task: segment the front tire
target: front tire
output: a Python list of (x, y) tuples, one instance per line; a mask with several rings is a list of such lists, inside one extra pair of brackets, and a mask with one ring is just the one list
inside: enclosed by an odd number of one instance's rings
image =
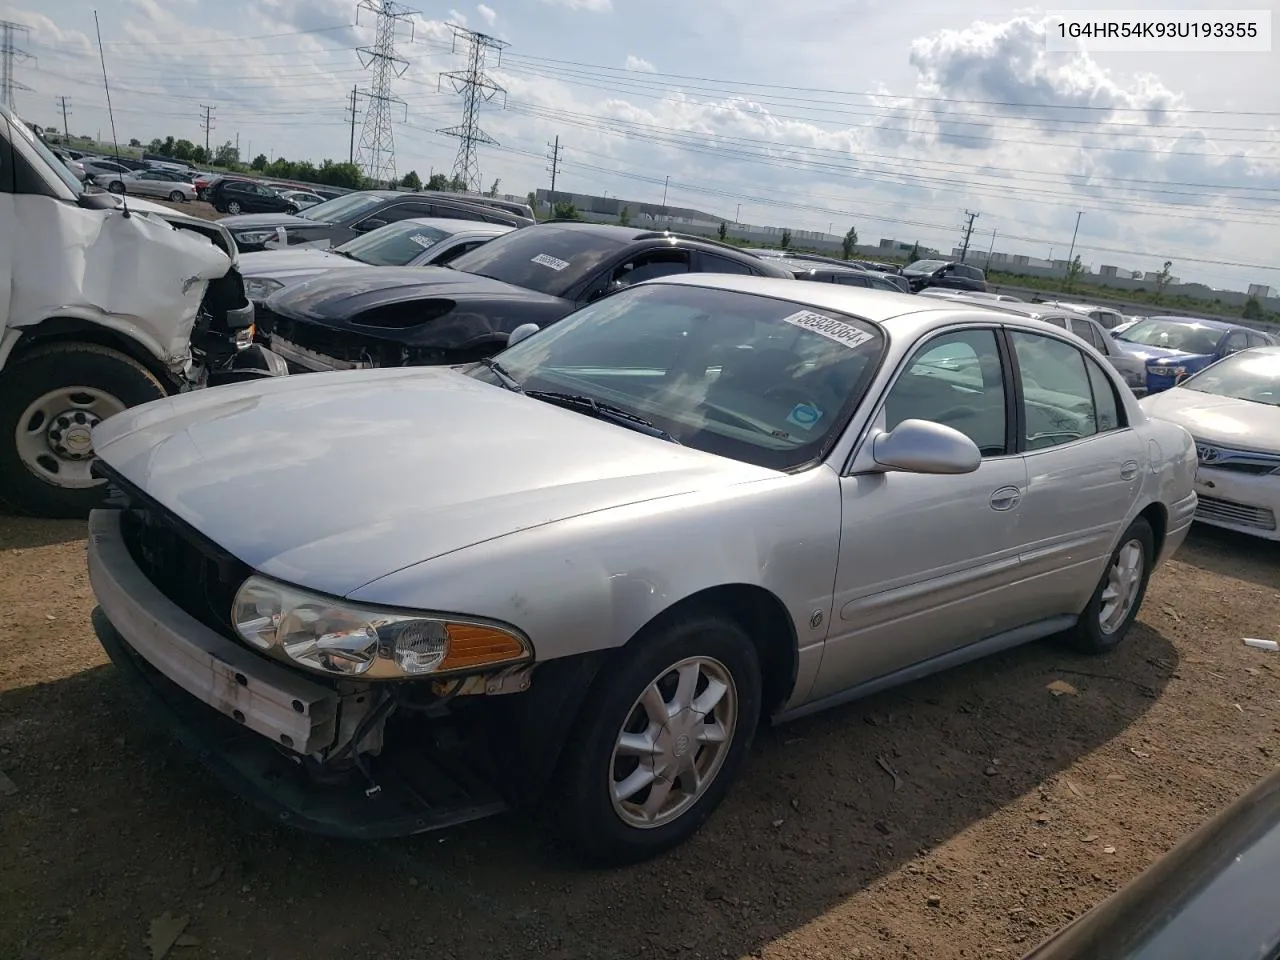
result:
[(238, 215), (242, 213), (242, 208), (239, 202), (232, 200), (226, 206), (227, 212), (231, 215)]
[(106, 484), (90, 476), (89, 469), (94, 459), (91, 430), (100, 421), (129, 407), (166, 396), (165, 388), (145, 367), (123, 353), (93, 343), (56, 344), (33, 351), (0, 374), (0, 502), (19, 513), (52, 518), (82, 518), (102, 501)]
[(1139, 516), (1127, 529), (1109, 560), (1101, 581), (1075, 626), (1065, 637), (1069, 645), (1082, 652), (1096, 654), (1105, 653), (1117, 647), (1126, 635), (1137, 615), (1143, 601), (1154, 562), (1154, 534), (1147, 520)]
[(119, 195), (125, 193), (125, 187), (123, 183), (119, 181), (112, 181), (108, 186), (108, 192)]
[(554, 799), (561, 832), (584, 860), (602, 865), (619, 865), (651, 858), (689, 839), (714, 812), (740, 771), (752, 741), (761, 711), (761, 670), (754, 643), (736, 622), (710, 611), (684, 615), (651, 628), (618, 653), (616, 660), (602, 673), (581, 708), (574, 731), (564, 745), (560, 794)]

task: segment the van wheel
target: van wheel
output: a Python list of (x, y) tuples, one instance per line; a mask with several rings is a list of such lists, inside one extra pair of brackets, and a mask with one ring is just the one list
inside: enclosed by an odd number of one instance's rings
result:
[(746, 758), (761, 711), (761, 671), (755, 645), (736, 622), (712, 612), (698, 612), (671, 619), (632, 641), (600, 676), (580, 709), (573, 731), (563, 747), (559, 789), (551, 800), (562, 832), (585, 860), (604, 865), (617, 865), (651, 858), (689, 839), (723, 800)]
[(239, 202), (232, 200), (226, 206), (227, 212), (231, 215), (238, 215), (242, 213), (242, 208)]
[(167, 396), (165, 388), (145, 367), (121, 352), (94, 344), (70, 343), (36, 349), (0, 374), (0, 502), (19, 512), (49, 518), (82, 518), (103, 500), (105, 482), (90, 476), (93, 459), (92, 427), (123, 409)]

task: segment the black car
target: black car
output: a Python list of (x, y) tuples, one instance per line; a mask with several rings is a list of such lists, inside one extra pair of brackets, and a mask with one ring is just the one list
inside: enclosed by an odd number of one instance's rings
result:
[(209, 188), (208, 199), (217, 211), (235, 216), (244, 213), (275, 213), (294, 214), (298, 212), (297, 205), (281, 196), (277, 190), (255, 181), (224, 177)]
[(913, 292), (930, 287), (934, 287), (984, 292), (988, 290), (984, 272), (980, 269), (967, 264), (952, 261), (934, 260), (918, 260), (903, 268), (902, 275), (907, 278)]
[(1280, 872), (1280, 771), (1276, 771), (1209, 821), (1125, 887), (1038, 946), (1024, 960), (1273, 960), (1280, 957), (1280, 897), (1275, 884)]
[(849, 263), (840, 263), (830, 260), (778, 258), (773, 258), (768, 261), (788, 270), (797, 279), (820, 282), (826, 282), (896, 292), (907, 292), (896, 282), (902, 278), (890, 277), (858, 268)]
[[(532, 221), (493, 207), (445, 195), (386, 191), (363, 191), (344, 195), (291, 214), (281, 213), (224, 217), (219, 221), (231, 232), (241, 252), (261, 250), (278, 237), (280, 228), (284, 230), (286, 245), (339, 246), (356, 237), (389, 223), (407, 219), (430, 218), (468, 219), (517, 227), (529, 226)], [(227, 187), (224, 180), (214, 188), (214, 206), (219, 209), (216, 195)]]
[(741, 274), (787, 279), (793, 275), (784, 268), (727, 245), (661, 231), (592, 223), (553, 221), (505, 234), (454, 260), (448, 267), (407, 267), (349, 268), (289, 286), (269, 298), (257, 318), (262, 329), (271, 331), (271, 348), (299, 371), (472, 362), (499, 352), (515, 329), (528, 323), (543, 327), (612, 292), (650, 278), (692, 272)]

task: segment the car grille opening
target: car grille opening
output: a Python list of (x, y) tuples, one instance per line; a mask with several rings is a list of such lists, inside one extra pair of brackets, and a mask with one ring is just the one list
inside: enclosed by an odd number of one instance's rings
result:
[(273, 334), (300, 347), (325, 356), (351, 363), (367, 363), (379, 367), (406, 365), (409, 350), (401, 343), (383, 340), (377, 337), (293, 319), (276, 314), (273, 318)]
[(112, 488), (111, 505), (120, 509), (123, 538), (132, 558), (151, 583), (182, 610), (208, 627), (233, 640), (240, 640), (230, 622), (234, 598), (240, 586), (252, 571), (248, 566), (206, 538), (170, 510), (98, 465), (99, 472), (106, 473)]
[(1228, 500), (1200, 495), (1195, 517), (1206, 521), (1230, 524), (1270, 531), (1276, 530), (1276, 517), (1271, 509), (1243, 504)]

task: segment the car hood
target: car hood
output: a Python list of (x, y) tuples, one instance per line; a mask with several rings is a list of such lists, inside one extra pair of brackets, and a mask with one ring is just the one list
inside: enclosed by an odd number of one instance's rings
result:
[(291, 278), (333, 269), (368, 266), (359, 261), (325, 250), (309, 247), (298, 247), (251, 252), (240, 255), (240, 272), (245, 277)]
[(1177, 387), (1142, 399), (1139, 404), (1148, 416), (1171, 421), (1181, 425), (1198, 440), (1255, 450), (1280, 453), (1280, 407), (1266, 404), (1203, 393), (1181, 387)]
[(1116, 338), (1112, 338), (1125, 354), (1146, 362), (1163, 359), (1178, 360), (1191, 360), (1206, 359), (1207, 355), (1198, 355), (1168, 348), (1138, 344)]
[(279, 225), (287, 228), (318, 227), (333, 226), (286, 213), (255, 213), (222, 217), (217, 222), (233, 232), (260, 229), (273, 229)]
[(432, 266), (404, 267), (364, 267), (327, 273), (277, 292), (267, 302), (268, 308), (284, 316), (317, 320), (341, 320), (364, 311), (406, 302), (434, 298), (498, 301), (540, 302), (564, 306), (566, 301), (525, 288), (448, 268)]
[(108, 466), (246, 564), (272, 577), (341, 596), (403, 567), (523, 530), (627, 504), (776, 477), (777, 473), (661, 440), (480, 382), (448, 368), (401, 368), (279, 378), (183, 394), (126, 410), (104, 421), (94, 432), (95, 451)]

